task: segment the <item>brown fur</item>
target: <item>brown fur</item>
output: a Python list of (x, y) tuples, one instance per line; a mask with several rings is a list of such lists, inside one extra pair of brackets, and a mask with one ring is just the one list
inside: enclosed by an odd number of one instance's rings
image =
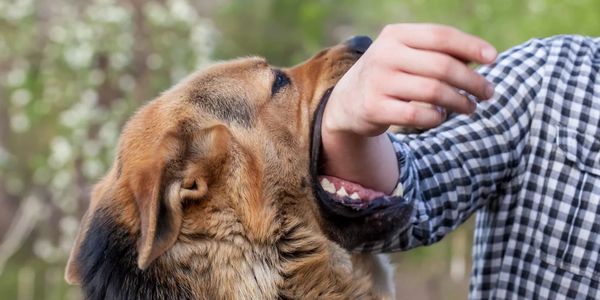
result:
[(376, 255), (352, 255), (328, 238), (322, 228), (324, 223), (312, 189), (309, 172), (310, 130), (314, 111), (326, 90), (334, 85), (359, 56), (342, 44), (325, 50), (303, 64), (283, 71), (292, 82), (271, 96), (275, 72), (263, 59), (253, 57), (218, 64), (194, 74), (139, 110), (126, 125), (121, 135), (117, 157), (111, 170), (94, 188), (89, 209), (85, 215), (67, 266), (66, 279), (71, 283), (81, 283), (87, 299), (141, 298), (146, 299), (366, 299), (393, 298), (393, 293), (387, 261)]

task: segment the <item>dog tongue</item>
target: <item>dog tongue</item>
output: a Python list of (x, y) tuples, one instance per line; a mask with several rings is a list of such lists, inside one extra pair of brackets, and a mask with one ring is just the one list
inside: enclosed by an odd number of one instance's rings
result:
[(383, 192), (376, 191), (365, 187), (359, 184), (344, 180), (336, 177), (330, 176), (319, 176), (319, 181), (324, 190), (331, 194), (334, 194), (339, 197), (348, 196), (346, 197), (354, 198), (358, 196), (359, 199), (363, 201), (371, 201), (376, 198), (386, 196)]

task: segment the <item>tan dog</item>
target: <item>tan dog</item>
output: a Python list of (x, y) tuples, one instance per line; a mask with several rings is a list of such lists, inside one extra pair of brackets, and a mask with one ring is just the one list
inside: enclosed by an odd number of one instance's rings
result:
[(66, 278), (69, 283), (81, 283), (86, 299), (360, 299), (393, 298), (393, 286), (387, 262), (377, 255), (351, 255), (343, 247), (354, 247), (399, 231), (408, 211), (382, 205), (358, 212), (337, 199), (324, 195), (309, 167), (311, 160), (311, 127), (321, 99), (367, 48), (370, 40), (355, 40), (324, 50), (308, 61), (291, 69), (277, 70), (260, 58), (246, 58), (218, 64), (194, 74), (139, 110), (126, 125), (121, 136), (116, 159), (111, 170), (94, 188), (90, 206), (84, 218), (67, 266)]

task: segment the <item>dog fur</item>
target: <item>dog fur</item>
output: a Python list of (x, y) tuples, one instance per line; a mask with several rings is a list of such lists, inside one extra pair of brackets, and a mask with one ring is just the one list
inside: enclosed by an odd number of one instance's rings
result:
[(81, 284), (85, 299), (378, 299), (394, 297), (394, 287), (388, 262), (383, 256), (368, 254), (351, 254), (332, 239), (326, 232), (336, 231), (338, 235), (344, 235), (344, 228), (332, 228), (323, 215), (313, 192), (312, 179), (309, 173), (310, 131), (314, 113), (323, 95), (351, 66), (360, 56), (343, 44), (322, 51), (306, 62), (290, 69), (276, 70), (262, 58), (252, 57), (217, 64), (192, 75), (140, 109), (127, 123), (120, 138), (116, 159), (110, 171), (93, 189), (90, 206), (83, 218), (64, 276), (69, 283)]

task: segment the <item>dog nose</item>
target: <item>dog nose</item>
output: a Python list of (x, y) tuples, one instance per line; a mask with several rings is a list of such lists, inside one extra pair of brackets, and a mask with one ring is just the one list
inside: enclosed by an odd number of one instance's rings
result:
[(366, 36), (356, 36), (349, 38), (345, 43), (347, 44), (350, 49), (360, 54), (361, 54), (365, 53), (369, 46), (371, 45), (372, 41), (370, 37)]

